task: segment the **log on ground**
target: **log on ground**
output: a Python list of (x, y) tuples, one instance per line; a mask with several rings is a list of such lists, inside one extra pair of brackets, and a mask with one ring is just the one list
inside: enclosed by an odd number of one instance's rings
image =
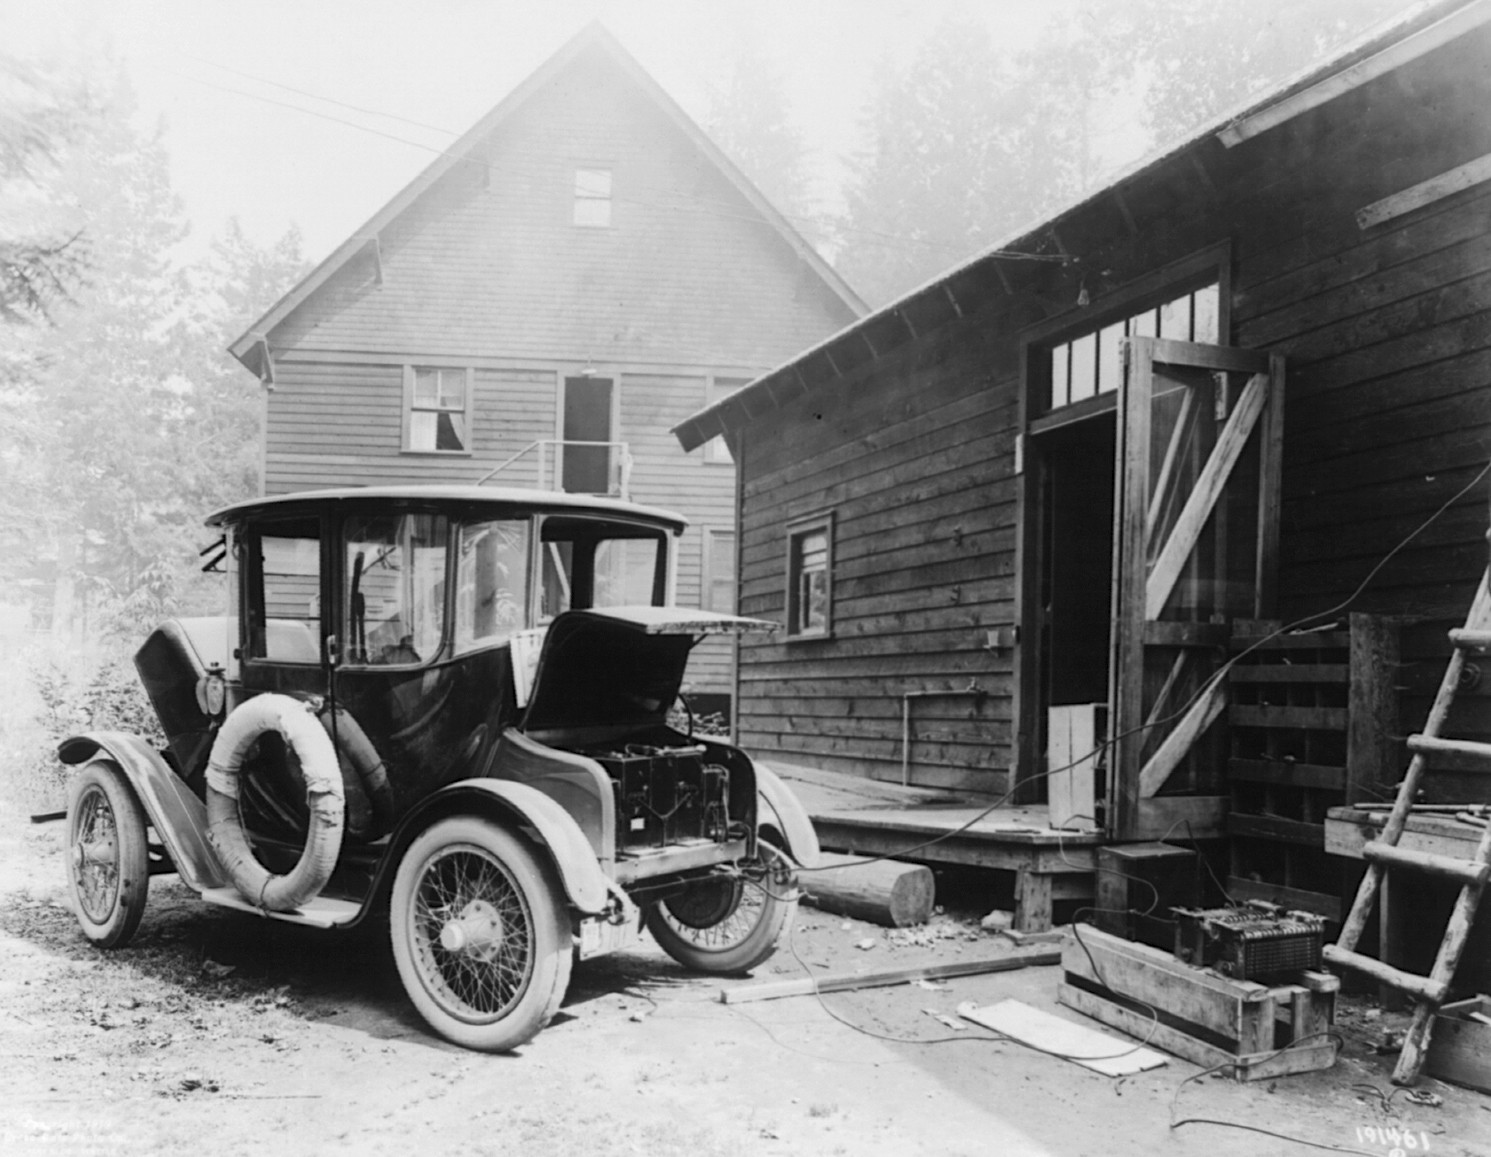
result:
[(887, 860), (866, 861), (861, 857), (821, 853), (820, 863), (824, 870), (803, 873), (799, 878), (807, 903), (824, 911), (852, 917), (891, 927), (903, 927), (926, 922), (932, 914), (935, 897), (935, 885), (932, 870), (926, 866)]

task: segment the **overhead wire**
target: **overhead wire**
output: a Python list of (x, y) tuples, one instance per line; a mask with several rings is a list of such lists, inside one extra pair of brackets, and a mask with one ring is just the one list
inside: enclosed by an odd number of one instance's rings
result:
[[(553, 170), (504, 162), (497, 164), (319, 110), (203, 78), (157, 64), (152, 66), (159, 71), (197, 85), (290, 110), (347, 127), (502, 176), (519, 177), (550, 176)], [(834, 233), (864, 237), (904, 252), (942, 250), (951, 261), (971, 257), (967, 248), (928, 239), (846, 225), (841, 222), (775, 210), (797, 229), (831, 229)], [(642, 192), (659, 194), (664, 198), (686, 198), (678, 203), (628, 196), (612, 191), (612, 202), (759, 224), (760, 216), (730, 209), (725, 201), (682, 190), (642, 184), (633, 187)], [(463, 134), (446, 128), (313, 93), (191, 55), (194, 60), (261, 83), (342, 108), (385, 118), (457, 138)], [(1007, 260), (1067, 264), (1072, 259), (1066, 255), (997, 249), (980, 255)]]

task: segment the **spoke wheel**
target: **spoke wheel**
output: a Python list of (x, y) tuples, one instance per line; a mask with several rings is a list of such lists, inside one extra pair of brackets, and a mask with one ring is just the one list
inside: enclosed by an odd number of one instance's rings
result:
[(708, 973), (727, 974), (747, 971), (768, 959), (774, 953), (779, 935), (796, 906), (794, 874), (787, 859), (771, 845), (761, 841), (759, 862), (742, 876), (707, 881), (694, 886), (681, 895), (651, 905), (645, 912), (646, 926), (666, 953), (687, 967)]
[(68, 879), (74, 910), (84, 934), (100, 948), (123, 947), (137, 930), (147, 902), (149, 873), (145, 815), (127, 779), (116, 767), (97, 761), (86, 766), (74, 781), (69, 795), (67, 845)]
[(396, 964), (409, 997), (432, 1028), (457, 1044), (486, 1051), (504, 1051), (526, 1042), (554, 1016), (567, 986), (572, 958), (570, 929), (559, 885), (545, 865), (514, 835), (486, 821), (464, 817), (441, 821), (419, 836), (406, 851), (396, 875), (391, 901), (390, 928)]

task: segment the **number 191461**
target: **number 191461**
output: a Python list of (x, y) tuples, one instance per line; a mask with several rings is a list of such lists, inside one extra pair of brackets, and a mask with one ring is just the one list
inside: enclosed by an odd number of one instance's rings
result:
[(1392, 1154), (1404, 1154), (1408, 1152), (1429, 1152), (1431, 1148), (1429, 1137), (1422, 1131), (1405, 1130), (1395, 1126), (1380, 1126), (1368, 1125), (1356, 1127), (1356, 1135), (1358, 1142), (1374, 1144), (1389, 1147)]

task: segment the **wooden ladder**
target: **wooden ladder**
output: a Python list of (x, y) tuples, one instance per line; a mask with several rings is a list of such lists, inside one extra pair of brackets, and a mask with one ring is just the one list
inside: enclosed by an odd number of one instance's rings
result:
[[(1467, 940), (1483, 890), (1491, 872), (1491, 824), (1487, 825), (1471, 860), (1398, 848), (1429, 757), (1441, 757), (1458, 768), (1491, 771), (1491, 744), (1441, 738), (1440, 734), (1451, 709), (1469, 653), (1491, 653), (1491, 596), (1488, 592), (1489, 569), (1480, 584), (1463, 629), (1450, 631), (1452, 652), (1422, 734), (1410, 736), (1406, 744), (1412, 756), (1383, 831), (1362, 847), (1367, 869), (1337, 943), (1323, 948), (1326, 962), (1358, 971), (1413, 997), (1414, 1015), (1392, 1077), (1395, 1084), (1410, 1085), (1417, 1080), (1427, 1051), (1436, 1011), (1444, 1002)], [(1459, 882), (1461, 888), (1432, 969), (1427, 977), (1409, 973), (1355, 951), (1387, 871), (1408, 870)]]

